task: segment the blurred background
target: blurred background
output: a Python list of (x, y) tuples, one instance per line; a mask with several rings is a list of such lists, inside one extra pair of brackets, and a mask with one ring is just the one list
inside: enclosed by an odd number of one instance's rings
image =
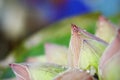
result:
[[(37, 54), (44, 53), (43, 45), (44, 45), (45, 41), (56, 43), (68, 46), (70, 35), (68, 34), (68, 36), (63, 36), (61, 37), (61, 35), (65, 35), (62, 32), (63, 27), (65, 26), (71, 26), (66, 24), (75, 23), (79, 25), (81, 23), (81, 26), (83, 24), (83, 27), (89, 30), (91, 33), (94, 33), (95, 28), (93, 26), (96, 26), (91, 24), (95, 24), (96, 20), (97, 20), (99, 15), (104, 15), (106, 17), (111, 19), (111, 22), (112, 21), (119, 25), (120, 24), (120, 0), (109, 0), (109, 1), (106, 1), (106, 0), (0, 0), (0, 78), (3, 79), (3, 78), (10, 78), (12, 75), (9, 73), (8, 72), (10, 69), (7, 67), (9, 63), (12, 63), (12, 62), (22, 62), (23, 61), (28, 57), (28, 54), (29, 54), (29, 56), (37, 56)], [(58, 36), (57, 34), (59, 34), (60, 38), (59, 40), (56, 40), (56, 36)], [(66, 42), (62, 42), (60, 40), (66, 38)], [(11, 56), (14, 53), (15, 59), (12, 58), (8, 56)], [(88, 23), (88, 20), (93, 20), (93, 22), (92, 23)], [(65, 28), (64, 32), (66, 32), (69, 28)], [(86, 26), (87, 23), (89, 25), (93, 27), (88, 27)], [(35, 47), (36, 45), (41, 44), (39, 46)], [(61, 32), (61, 33), (57, 33), (55, 31)], [(37, 37), (33, 35), (38, 35), (39, 37)], [(52, 28), (47, 28), (52, 26)], [(58, 29), (61, 30), (61, 31), (58, 31)], [(52, 35), (56, 33), (56, 35)], [(76, 17), (76, 16), (79, 16), (79, 17)], [(80, 16), (83, 16), (83, 17), (80, 17)], [(78, 19), (80, 17), (80, 20)], [(73, 19), (71, 19), (72, 17)], [(58, 27), (59, 25), (60, 27)], [(19, 56), (18, 58), (17, 56)], [(22, 56), (22, 58), (20, 56)]]

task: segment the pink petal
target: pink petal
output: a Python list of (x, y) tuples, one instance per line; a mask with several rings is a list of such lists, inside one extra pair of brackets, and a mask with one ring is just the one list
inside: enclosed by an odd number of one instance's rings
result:
[(107, 61), (113, 56), (117, 54), (116, 53), (120, 50), (120, 30), (119, 28), (117, 35), (110, 45), (108, 47), (104, 53), (103, 54), (101, 58), (101, 59), (99, 67), (102, 68)]
[(10, 66), (13, 70), (17, 78), (17, 80), (31, 80), (30, 77), (29, 72), (27, 66), (21, 65), (22, 64), (18, 64), (12, 63), (14, 64), (10, 64)]
[(80, 51), (82, 39), (81, 37), (80, 39), (81, 35), (80, 33), (79, 35), (79, 28), (76, 26), (72, 24), (71, 33), (71, 37), (69, 47), (68, 61), (68, 65), (71, 67), (77, 67), (78, 65), (79, 57)]
[[(105, 41), (94, 35), (84, 30), (79, 27), (78, 30), (78, 34), (79, 34), (84, 38), (88, 39), (92, 39), (100, 42), (101, 43), (106, 44), (104, 45), (108, 45), (109, 44)], [(72, 24), (72, 26), (77, 27), (76, 25)]]
[(96, 36), (109, 43), (110, 43), (112, 39), (113, 39), (116, 34), (116, 31), (117, 27), (107, 20), (104, 16), (100, 16), (98, 21), (97, 24)]
[(45, 45), (45, 51), (46, 57), (48, 62), (57, 64), (62, 65), (67, 65), (67, 58), (68, 48), (64, 46), (54, 44), (48, 43), (46, 44)]
[(55, 78), (52, 80), (94, 80), (94, 78), (88, 73), (84, 71), (79, 71), (81, 70), (73, 69), (75, 70), (70, 70), (63, 73), (59, 75)]
[(71, 32), (71, 37), (69, 46), (68, 61), (68, 65), (71, 67), (77, 67), (78, 69), (79, 63), (80, 54), (81, 50), (81, 46), (83, 45), (83, 40), (85, 40), (89, 39), (94, 40), (105, 45), (105, 46), (108, 45), (106, 42), (91, 34), (85, 31), (80, 28), (79, 29), (76, 25), (72, 24), (71, 27), (72, 25)]
[(101, 80), (119, 80), (120, 78), (120, 74), (119, 76), (120, 72), (120, 49), (119, 52), (118, 52), (108, 60), (107, 61), (104, 65), (105, 66), (101, 69), (100, 70), (100, 76)]

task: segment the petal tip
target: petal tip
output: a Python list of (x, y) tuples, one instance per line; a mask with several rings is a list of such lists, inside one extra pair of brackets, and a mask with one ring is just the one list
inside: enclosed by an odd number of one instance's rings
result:
[(12, 63), (8, 65), (12, 68), (13, 68), (19, 64)]
[(120, 41), (120, 27), (117, 32), (117, 37)]
[(79, 28), (74, 24), (71, 24), (72, 33), (73, 32), (79, 32)]
[(107, 21), (107, 17), (106, 19), (102, 14), (100, 17), (99, 15), (99, 21)]

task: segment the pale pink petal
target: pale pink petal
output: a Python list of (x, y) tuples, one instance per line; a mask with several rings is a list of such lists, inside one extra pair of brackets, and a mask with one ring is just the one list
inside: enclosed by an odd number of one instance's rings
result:
[(79, 32), (79, 28), (76, 26), (72, 24), (71, 33), (71, 37), (69, 47), (68, 60), (68, 65), (71, 67), (78, 67), (79, 56), (80, 52), (81, 44), (82, 40), (81, 35)]
[(29, 72), (27, 66), (19, 64), (18, 64), (12, 63), (14, 64), (10, 64), (10, 66), (14, 72), (17, 78), (17, 80), (31, 80), (30, 77)]
[(107, 42), (104, 41), (100, 39), (92, 34), (89, 33), (82, 29), (77, 27), (76, 25), (72, 24), (71, 27), (72, 25), (71, 33), (71, 37), (69, 46), (68, 61), (68, 65), (71, 67), (77, 67), (78, 69), (79, 63), (80, 54), (83, 54), (79, 52), (81, 52), (81, 46), (83, 46), (83, 41), (86, 40), (94, 40), (98, 42), (99, 43), (101, 43), (106, 46), (108, 45)]
[(46, 62), (46, 57), (42, 55), (42, 56), (29, 57), (26, 59), (26, 62), (31, 63), (42, 62)]
[(53, 80), (94, 80), (94, 79), (90, 74), (85, 71), (81, 71), (77, 69), (73, 69), (75, 70), (70, 70), (63, 73), (54, 78)]
[(104, 40), (109, 43), (110, 43), (112, 39), (113, 39), (116, 34), (117, 27), (114, 25), (103, 16), (100, 16), (98, 21), (97, 24), (96, 36)]
[(99, 75), (101, 79), (102, 80), (119, 80), (120, 78), (120, 49), (117, 53), (108, 60), (106, 62), (104, 65), (104, 67), (99, 70)]
[(45, 55), (46, 53), (47, 62), (53, 63), (61, 65), (67, 65), (67, 58), (68, 48), (64, 46), (60, 45), (53, 44), (49, 43), (45, 44)]
[(104, 53), (103, 54), (101, 58), (101, 59), (99, 67), (102, 68), (107, 61), (113, 56), (117, 54), (116, 53), (120, 50), (120, 30), (119, 28), (117, 35), (110, 45), (108, 47)]
[[(107, 45), (109, 44), (105, 41), (94, 35), (84, 30), (79, 27), (78, 30), (78, 34), (80, 34), (82, 38), (87, 39), (92, 39), (98, 41), (103, 44)], [(72, 26), (77, 27), (76, 25), (72, 24)]]

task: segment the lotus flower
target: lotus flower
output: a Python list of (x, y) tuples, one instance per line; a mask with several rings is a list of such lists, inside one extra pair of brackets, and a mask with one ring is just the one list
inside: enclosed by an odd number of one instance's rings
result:
[[(115, 37), (117, 28), (113, 27), (104, 17), (100, 17), (99, 21), (98, 22), (98, 26), (96, 34), (96, 36), (80, 28), (73, 24), (71, 26), (71, 36), (69, 45), (69, 49), (64, 46), (53, 44), (49, 43), (45, 45), (45, 51), (46, 61), (49, 63), (38, 64), (40, 63), (34, 64), (27, 64), (29, 63), (22, 64), (18, 64), (14, 63), (10, 64), (10, 66), (14, 72), (18, 80), (97, 80), (93, 77), (96, 73), (98, 75), (100, 80), (119, 80), (120, 78), (119, 76), (120, 72), (119, 64), (120, 58), (120, 29), (119, 29), (116, 37)], [(103, 35), (101, 31), (108, 32), (106, 35)], [(104, 30), (100, 30), (104, 27), (101, 26), (105, 26), (105, 28)], [(111, 40), (114, 38), (115, 38), (113, 41)]]

